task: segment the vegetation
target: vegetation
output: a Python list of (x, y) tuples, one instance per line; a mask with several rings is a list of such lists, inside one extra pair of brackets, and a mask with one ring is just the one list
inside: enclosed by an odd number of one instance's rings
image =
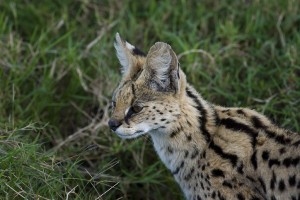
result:
[(116, 31), (133, 44), (146, 51), (157, 41), (167, 41), (179, 55), (181, 66), (187, 75), (188, 79), (207, 100), (225, 106), (248, 106), (266, 114), (281, 126), (300, 132), (300, 36), (300, 2), (295, 0), (260, 1), (256, 0), (232, 1), (213, 1), (209, 0), (197, 1), (165, 1), (69, 0), (40, 1), (36, 0), (5, 0), (0, 2), (0, 199), (183, 199), (181, 192), (170, 174), (159, 160), (151, 145), (151, 141), (146, 137), (130, 141), (123, 141), (112, 133), (107, 126), (111, 93), (120, 78), (118, 62), (114, 54), (113, 42)]

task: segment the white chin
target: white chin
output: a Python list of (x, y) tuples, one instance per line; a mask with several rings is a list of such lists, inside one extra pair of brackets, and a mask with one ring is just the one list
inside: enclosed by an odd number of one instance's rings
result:
[(141, 131), (140, 132), (136, 132), (132, 134), (124, 134), (117, 132), (116, 133), (118, 136), (124, 139), (130, 139), (135, 138), (141, 136), (145, 134), (145, 132)]

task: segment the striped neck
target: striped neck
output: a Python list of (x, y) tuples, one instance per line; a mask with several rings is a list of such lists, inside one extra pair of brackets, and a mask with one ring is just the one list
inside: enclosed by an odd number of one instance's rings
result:
[(188, 156), (192, 159), (196, 157), (202, 153), (204, 149), (206, 149), (211, 142), (214, 135), (216, 131), (219, 120), (213, 105), (210, 104), (203, 99), (191, 86), (187, 86), (180, 105), (181, 113), (176, 122), (175, 121), (166, 133), (155, 132), (150, 134), (152, 138), (155, 148), (161, 159), (165, 164), (173, 173), (177, 171), (176, 166), (180, 166), (180, 163), (176, 163), (176, 161), (181, 160)]

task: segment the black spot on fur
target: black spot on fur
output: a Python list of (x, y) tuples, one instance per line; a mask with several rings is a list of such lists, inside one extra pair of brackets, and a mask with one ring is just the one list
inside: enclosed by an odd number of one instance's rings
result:
[(271, 197), (271, 200), (276, 200), (275, 196), (273, 194)]
[(255, 170), (257, 169), (257, 164), (256, 151), (254, 151), (251, 157), (251, 162)]
[(222, 185), (231, 189), (233, 188), (232, 184), (229, 182), (225, 180), (226, 181), (223, 181)]
[(298, 189), (300, 189), (300, 181), (298, 181), (297, 188)]
[(291, 143), (291, 139), (289, 138), (287, 138), (283, 135), (279, 135), (275, 136), (275, 141), (281, 144), (285, 144), (283, 145), (290, 144)]
[(288, 157), (290, 158), (285, 158), (283, 161), (283, 165), (286, 165), (284, 166), (289, 167), (291, 165), (292, 159), (293, 158)]
[(173, 131), (170, 135), (171, 138), (173, 138), (180, 132), (178, 131)]
[(189, 126), (193, 126), (192, 125), (188, 120), (186, 121)]
[(191, 178), (195, 170), (193, 166), (190, 171), (187, 175), (186, 177), (185, 175), (185, 179), (184, 177), (185, 181), (189, 181)]
[(282, 193), (285, 189), (285, 184), (283, 180), (281, 179), (279, 182), (278, 188)]
[(266, 161), (269, 159), (269, 152), (267, 151), (263, 151), (262, 156), (263, 160)]
[(174, 172), (171, 173), (174, 175), (176, 175), (184, 166), (184, 161), (182, 161), (180, 165), (176, 168)]
[(216, 196), (216, 192), (214, 191), (213, 191), (212, 196), (213, 200)]
[(186, 137), (188, 141), (191, 141), (192, 139), (191, 135), (187, 135)]
[(297, 158), (292, 159), (291, 164), (296, 167), (298, 164), (300, 160), (300, 157), (295, 157)]
[(289, 180), (287, 181), (289, 181), (289, 185), (292, 187), (296, 185), (296, 177), (294, 174), (293, 176), (289, 176)]
[(200, 183), (202, 190), (204, 190), (204, 186), (202, 182), (200, 182)]
[(270, 187), (273, 191), (274, 190), (276, 183), (276, 179), (277, 179), (275, 174), (273, 170), (271, 181), (270, 179)]
[(226, 200), (220, 193), (218, 190), (218, 196), (220, 200)]
[[(202, 156), (204, 158), (206, 158), (206, 151), (204, 149)], [(209, 167), (209, 162), (208, 165)]]
[(240, 200), (245, 200), (245, 196), (244, 198), (243, 194), (239, 193), (237, 195), (237, 199)]
[(184, 158), (187, 158), (189, 153), (186, 149), (184, 152)]
[(237, 170), (240, 174), (244, 174), (243, 169), (244, 166), (242, 162), (238, 167)]
[(169, 146), (168, 145), (167, 150), (171, 155), (173, 153), (173, 149)]
[(284, 148), (280, 148), (279, 151), (280, 154), (284, 154), (286, 151), (287, 150), (283, 147)]
[(192, 154), (191, 155), (191, 159), (193, 159), (197, 157), (199, 153), (199, 150), (196, 148), (194, 148), (194, 150)]
[(247, 179), (254, 183), (255, 181), (252, 177), (248, 176), (246, 176)]
[(293, 146), (299, 146), (300, 144), (300, 140), (299, 140), (295, 142), (294, 141)]
[(238, 114), (245, 115), (245, 113), (242, 109), (239, 109), (236, 111)]
[(270, 168), (274, 165), (276, 165), (280, 166), (280, 161), (276, 159), (270, 159), (269, 162), (268, 166), (269, 164), (269, 168)]
[(210, 172), (212, 172), (212, 176), (215, 177), (221, 177), (225, 178), (224, 172), (220, 169), (214, 169)]

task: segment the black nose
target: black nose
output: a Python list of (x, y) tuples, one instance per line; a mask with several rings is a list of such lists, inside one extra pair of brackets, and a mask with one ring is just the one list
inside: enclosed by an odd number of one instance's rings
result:
[(110, 119), (108, 123), (109, 126), (114, 132), (122, 123), (117, 120), (113, 119)]

